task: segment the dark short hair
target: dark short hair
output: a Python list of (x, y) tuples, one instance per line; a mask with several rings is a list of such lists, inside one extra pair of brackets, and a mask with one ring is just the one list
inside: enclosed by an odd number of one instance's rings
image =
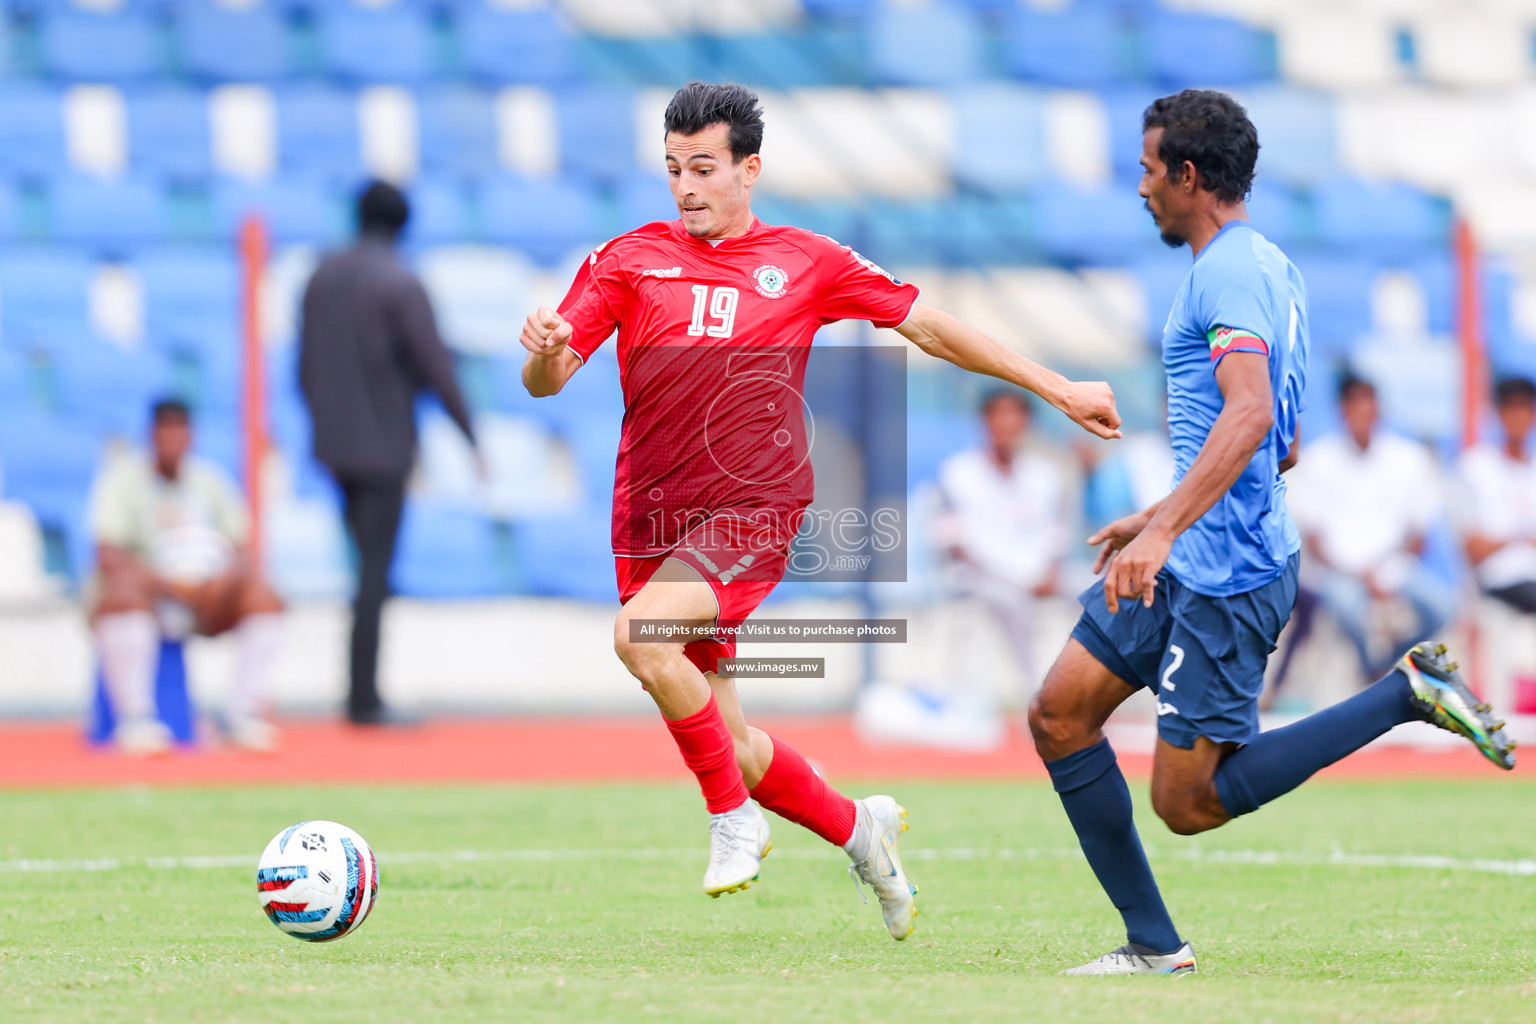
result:
[(978, 408), (983, 415), (987, 415), (998, 402), (1007, 401), (1014, 402), (1024, 413), (1033, 415), (1033, 407), (1025, 392), (1016, 388), (995, 387), (987, 390), (982, 395)]
[(763, 115), (758, 96), (746, 87), (732, 83), (709, 83), (693, 81), (677, 90), (664, 114), (664, 134), (694, 135), (715, 124), (726, 124), (729, 129), (729, 143), (733, 162), (738, 163), (746, 157), (760, 152), (764, 129)]
[(166, 397), (157, 400), (152, 404), (150, 420), (153, 425), (158, 426), (170, 420), (177, 420), (183, 423), (190, 423), (192, 417), (190, 407), (186, 401), (176, 397)]
[(1355, 391), (1362, 389), (1370, 391), (1374, 398), (1376, 392), (1376, 388), (1373, 382), (1352, 372), (1345, 372), (1338, 381), (1337, 392), (1338, 398), (1341, 403), (1348, 400)]
[(1501, 407), (1511, 404), (1536, 404), (1536, 384), (1526, 377), (1513, 376), (1500, 379), (1494, 387), (1495, 405)]
[(1224, 203), (1235, 203), (1243, 200), (1251, 190), (1259, 148), (1257, 132), (1243, 107), (1230, 96), (1217, 91), (1191, 89), (1155, 100), (1143, 113), (1143, 132), (1156, 128), (1164, 129), (1158, 148), (1158, 157), (1166, 166), (1170, 177), (1178, 181), (1186, 161), (1193, 165), (1203, 187)]
[(410, 216), (409, 202), (400, 189), (386, 182), (373, 180), (363, 189), (357, 200), (357, 216), (360, 229), (365, 232), (380, 232), (395, 236), (402, 231)]

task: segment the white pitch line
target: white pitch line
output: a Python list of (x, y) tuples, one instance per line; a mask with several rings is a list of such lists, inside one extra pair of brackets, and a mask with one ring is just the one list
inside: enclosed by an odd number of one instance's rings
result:
[[(1150, 859), (1197, 864), (1366, 868), (1396, 868), (1536, 877), (1536, 859), (1502, 860), (1478, 858), (1468, 859), (1434, 855), (1350, 853), (1339, 849), (1326, 853), (1268, 850), (1207, 850), (1196, 847), (1174, 851), (1148, 848)], [(574, 860), (699, 860), (705, 855), (702, 848), (624, 848), (616, 849), (552, 849), (425, 851), (378, 853), (378, 860), (385, 864), (502, 863), (543, 863)], [(77, 859), (72, 860), (22, 859), (0, 861), (0, 873), (86, 873), (140, 869), (161, 870), (254, 869), (257, 858), (244, 855), (211, 856)], [(904, 859), (915, 861), (987, 861), (1082, 860), (1082, 852), (1076, 848), (912, 848), (901, 851)], [(834, 858), (830, 851), (806, 850), (779, 850), (775, 859), (820, 860)]]

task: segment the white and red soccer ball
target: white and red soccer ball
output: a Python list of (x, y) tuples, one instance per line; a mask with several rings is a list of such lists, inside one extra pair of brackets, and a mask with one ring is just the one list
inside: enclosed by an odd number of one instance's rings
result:
[(359, 927), (373, 908), (378, 888), (377, 861), (368, 843), (356, 831), (332, 821), (314, 820), (294, 824), (270, 840), (261, 856), (257, 870), (258, 893), (263, 910), (276, 927), (295, 938), (315, 942), (338, 939)]

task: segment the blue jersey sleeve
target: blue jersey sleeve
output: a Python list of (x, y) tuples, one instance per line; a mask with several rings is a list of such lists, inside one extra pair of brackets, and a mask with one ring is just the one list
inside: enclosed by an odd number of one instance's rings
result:
[(1261, 270), (1256, 262), (1233, 259), (1229, 253), (1212, 251), (1210, 260), (1202, 260), (1195, 270), (1193, 312), (1199, 328), (1206, 336), (1213, 364), (1229, 353), (1241, 351), (1268, 355), (1271, 343), (1278, 340), (1267, 337), (1274, 321), (1268, 306), (1268, 293)]

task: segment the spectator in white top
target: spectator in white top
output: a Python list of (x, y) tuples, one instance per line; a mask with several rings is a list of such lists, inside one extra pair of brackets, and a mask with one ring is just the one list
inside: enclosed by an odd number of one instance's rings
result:
[[(1069, 492), (1065, 471), (1057, 461), (1027, 447), (1033, 411), (1022, 391), (997, 388), (984, 396), (981, 409), (987, 437), (984, 445), (952, 455), (941, 465), (938, 482), (943, 508), (936, 524), (937, 538), (944, 555), (943, 587), (952, 600), (964, 603), (968, 613), (986, 614), (1001, 629), (1028, 684), (1032, 653), (1032, 623), (1036, 600), (1057, 593), (1069, 526)], [(965, 687), (981, 674), (962, 671), (952, 683), (952, 697), (971, 702), (980, 713), (994, 715), (996, 694), (968, 693)], [(950, 632), (951, 649), (973, 643), (973, 633), (963, 629)], [(952, 649), (945, 665), (957, 671), (967, 663), (967, 651)]]
[[(1361, 378), (1347, 375), (1338, 388), (1344, 431), (1317, 440), (1305, 450), (1289, 487), (1290, 506), (1306, 547), (1302, 588), (1333, 616), (1359, 653), (1364, 679), (1374, 679), (1385, 673), (1407, 644), (1424, 639), (1442, 627), (1454, 612), (1454, 593), (1446, 581), (1427, 568), (1422, 559), (1426, 535), (1441, 513), (1437, 466), (1424, 446), (1380, 428), (1376, 387)], [(1415, 621), (1407, 633), (1378, 611), (1391, 602), (1410, 607)]]
[(1465, 451), (1456, 465), (1459, 479), (1457, 517), (1465, 551), (1483, 591), (1522, 612), (1536, 615), (1536, 468), (1530, 436), (1536, 421), (1536, 384), (1525, 378), (1511, 378), (1500, 381), (1495, 389), (1495, 403), (1503, 434), (1500, 444), (1480, 444)]
[(235, 629), (240, 644), (235, 683), (227, 695), (220, 721), (232, 743), (255, 749), (272, 749), (278, 741), (275, 728), (261, 717), (268, 678), (281, 643), (281, 601), (263, 580), (247, 549), (249, 526), (245, 500), (224, 470), (191, 455), (191, 414), (185, 403), (171, 399), (156, 403), (152, 412), (151, 451), (114, 456), (98, 475), (91, 498), (90, 525), (97, 548), (97, 573), (87, 598), (107, 689), (118, 722), (114, 739), (125, 753), (156, 753), (169, 747), (170, 733), (156, 715), (153, 691), (161, 636), (216, 635)]

